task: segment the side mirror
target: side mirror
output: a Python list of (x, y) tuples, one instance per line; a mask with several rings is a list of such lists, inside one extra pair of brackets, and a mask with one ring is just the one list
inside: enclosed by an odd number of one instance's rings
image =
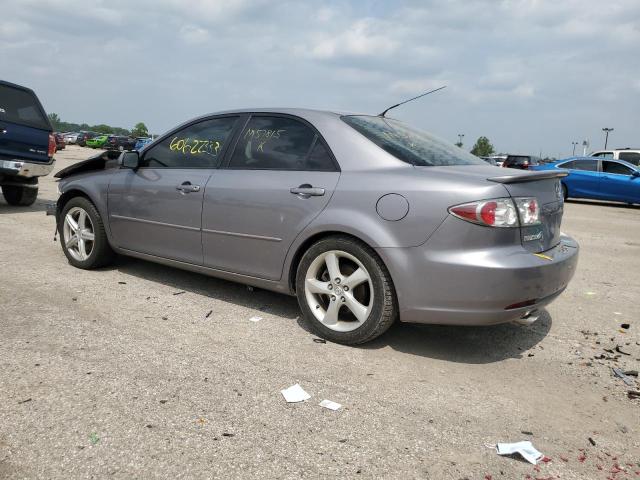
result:
[(124, 168), (136, 169), (140, 166), (140, 162), (139, 153), (136, 151), (125, 151), (120, 155), (119, 162), (120, 166)]
[(640, 171), (636, 170), (634, 170), (631, 175), (633, 177), (640, 177)]

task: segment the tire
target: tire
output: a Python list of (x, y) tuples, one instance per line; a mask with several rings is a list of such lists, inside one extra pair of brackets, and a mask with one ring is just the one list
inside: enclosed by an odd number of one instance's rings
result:
[[(299, 263), (296, 274), (296, 292), (299, 304), (307, 324), (314, 333), (333, 342), (350, 345), (360, 344), (370, 341), (384, 333), (394, 322), (398, 316), (397, 300), (392, 280), (386, 266), (372, 249), (362, 242), (347, 236), (333, 236), (321, 240), (311, 246), (304, 254)], [(338, 277), (338, 281), (329, 274), (329, 265), (332, 265), (333, 275)], [(359, 269), (359, 274), (351, 275)]]
[[(106, 265), (112, 262), (115, 255), (108, 242), (102, 219), (94, 204), (84, 197), (74, 197), (65, 204), (59, 219), (59, 230), (62, 249), (70, 264), (81, 269), (95, 269)], [(72, 222), (67, 219), (70, 215)], [(82, 232), (79, 236), (78, 229)], [(75, 222), (75, 230), (73, 224)]]
[(567, 186), (563, 183), (561, 183), (563, 196), (564, 200), (567, 200), (568, 198), (568, 190)]
[(8, 204), (14, 206), (29, 206), (33, 204), (37, 198), (38, 190), (37, 185), (35, 188), (31, 187), (25, 187), (10, 185), (12, 186), (2, 186), (2, 192), (4, 197)]

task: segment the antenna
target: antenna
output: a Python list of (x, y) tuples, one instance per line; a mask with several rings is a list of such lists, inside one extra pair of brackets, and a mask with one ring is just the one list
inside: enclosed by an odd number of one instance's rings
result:
[(445, 85), (422, 94), (399, 103), (388, 108), (378, 115), (378, 116), (383, 117), (385, 117), (385, 115), (388, 111), (404, 104), (422, 97), (435, 92), (443, 89), (447, 87)]

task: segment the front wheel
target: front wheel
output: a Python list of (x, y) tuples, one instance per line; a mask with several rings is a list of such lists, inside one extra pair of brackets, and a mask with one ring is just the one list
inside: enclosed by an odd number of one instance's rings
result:
[(24, 186), (7, 185), (2, 187), (2, 192), (5, 199), (9, 205), (16, 206), (31, 206), (36, 200), (38, 192), (38, 187)]
[(60, 217), (60, 234), (63, 251), (68, 260), (73, 266), (83, 269), (92, 269), (106, 265), (112, 261), (114, 254), (109, 244), (101, 217), (97, 209), (86, 197), (74, 197), (65, 204)]
[(345, 344), (360, 344), (372, 340), (385, 332), (393, 323), (398, 315), (396, 295), (390, 275), (382, 261), (372, 249), (360, 241), (347, 237), (337, 236), (324, 239), (311, 246), (303, 256), (298, 267), (296, 278), (296, 290), (299, 304), (307, 322), (315, 333), (334, 342)]

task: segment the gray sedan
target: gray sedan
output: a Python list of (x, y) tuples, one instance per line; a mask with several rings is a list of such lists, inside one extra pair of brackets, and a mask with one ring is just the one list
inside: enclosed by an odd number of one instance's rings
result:
[(364, 343), (382, 334), (396, 321), (466, 325), (485, 325), (534, 318), (536, 311), (556, 298), (565, 288), (575, 272), (579, 245), (559, 231), (564, 206), (558, 171), (533, 172), (500, 170), (448, 143), (400, 122), (386, 117), (294, 109), (226, 111), (187, 121), (138, 152), (125, 152), (117, 158), (105, 154), (58, 172), (60, 197), (57, 202), (56, 219), (66, 257), (76, 268), (91, 269), (107, 264), (119, 253), (296, 296), (308, 324), (322, 337), (345, 344)]

